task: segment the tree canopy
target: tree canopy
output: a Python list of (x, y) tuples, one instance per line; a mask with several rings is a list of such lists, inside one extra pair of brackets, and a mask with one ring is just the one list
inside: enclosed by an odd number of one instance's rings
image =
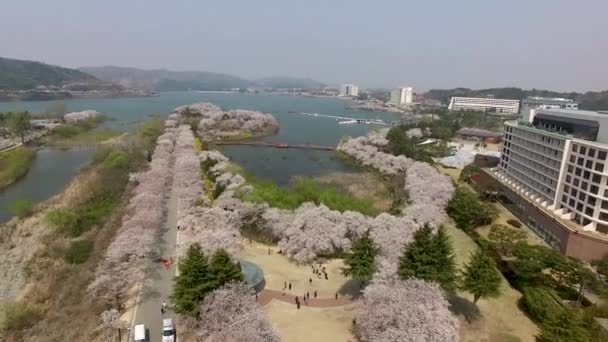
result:
[(500, 292), (501, 275), (491, 257), (487, 255), (486, 251), (482, 248), (478, 248), (476, 252), (472, 254), (470, 261), (465, 267), (465, 270), (463, 276), (462, 288), (474, 295), (474, 303), (476, 304), (479, 299), (488, 297), (497, 296)]
[(416, 232), (414, 236), (414, 240), (408, 245), (399, 261), (399, 268), (398, 272), (402, 279), (415, 278), (436, 282), (445, 290), (449, 292), (454, 292), (456, 285), (456, 272), (452, 245), (443, 228), (440, 228), (436, 234), (434, 234), (431, 227), (426, 226)]
[(369, 282), (375, 272), (375, 258), (379, 252), (379, 248), (373, 240), (367, 235), (354, 242), (350, 253), (345, 256), (344, 261), (345, 266), (342, 270), (342, 273), (346, 276), (352, 277), (364, 283)]
[(447, 210), (448, 215), (455, 221), (458, 228), (465, 230), (469, 230), (482, 225), (491, 223), (497, 214), (496, 209), (490, 204), (482, 202), (475, 193), (463, 187), (458, 187), (448, 203)]

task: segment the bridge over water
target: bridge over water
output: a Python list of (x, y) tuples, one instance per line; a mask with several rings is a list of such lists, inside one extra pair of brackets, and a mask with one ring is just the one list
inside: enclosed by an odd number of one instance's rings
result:
[(233, 142), (215, 142), (214, 145), (231, 145), (254, 146), (261, 147), (282, 148), (305, 149), (316, 150), (320, 150), (331, 151), (336, 149), (332, 146), (327, 146), (307, 144), (290, 144), (282, 142), (241, 142), (235, 141)]

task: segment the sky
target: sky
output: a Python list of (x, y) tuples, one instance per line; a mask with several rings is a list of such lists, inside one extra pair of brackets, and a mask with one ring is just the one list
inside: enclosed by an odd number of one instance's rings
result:
[(383, 87), (412, 86), (418, 90), (459, 87), (480, 88), (509, 86), (566, 91), (608, 90), (608, 0), (417, 0), (350, 0), (249, 0), (245, 1), (165, 0), (0, 0), (3, 4), (0, 13), (0, 56), (33, 60), (69, 67), (112, 65), (145, 68), (222, 72), (250, 79), (274, 76), (308, 77), (330, 84), (353, 83), (365, 87)]

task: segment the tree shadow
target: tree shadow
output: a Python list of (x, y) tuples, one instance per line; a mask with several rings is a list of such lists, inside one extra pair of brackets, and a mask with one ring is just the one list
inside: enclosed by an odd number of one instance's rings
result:
[(449, 309), (456, 315), (463, 315), (469, 324), (481, 317), (480, 309), (472, 302), (465, 298), (459, 296), (455, 294), (451, 294), (448, 299), (450, 305)]
[(344, 283), (338, 290), (337, 293), (342, 296), (347, 295), (351, 296), (353, 300), (359, 298), (362, 294), (363, 284), (361, 281), (354, 279), (350, 279)]

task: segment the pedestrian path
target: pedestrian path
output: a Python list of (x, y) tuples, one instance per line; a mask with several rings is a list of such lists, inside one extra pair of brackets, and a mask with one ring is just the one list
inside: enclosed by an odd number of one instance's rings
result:
[[(303, 301), (303, 293), (299, 298), (302, 306), (319, 307), (324, 308), (344, 306), (353, 302), (352, 298), (349, 296), (345, 296), (339, 295), (337, 300), (334, 296), (334, 298), (311, 298), (307, 302)], [(266, 305), (273, 299), (296, 305), (295, 300), (296, 296), (290, 293), (273, 290), (265, 289), (258, 294), (258, 303), (262, 306)]]

